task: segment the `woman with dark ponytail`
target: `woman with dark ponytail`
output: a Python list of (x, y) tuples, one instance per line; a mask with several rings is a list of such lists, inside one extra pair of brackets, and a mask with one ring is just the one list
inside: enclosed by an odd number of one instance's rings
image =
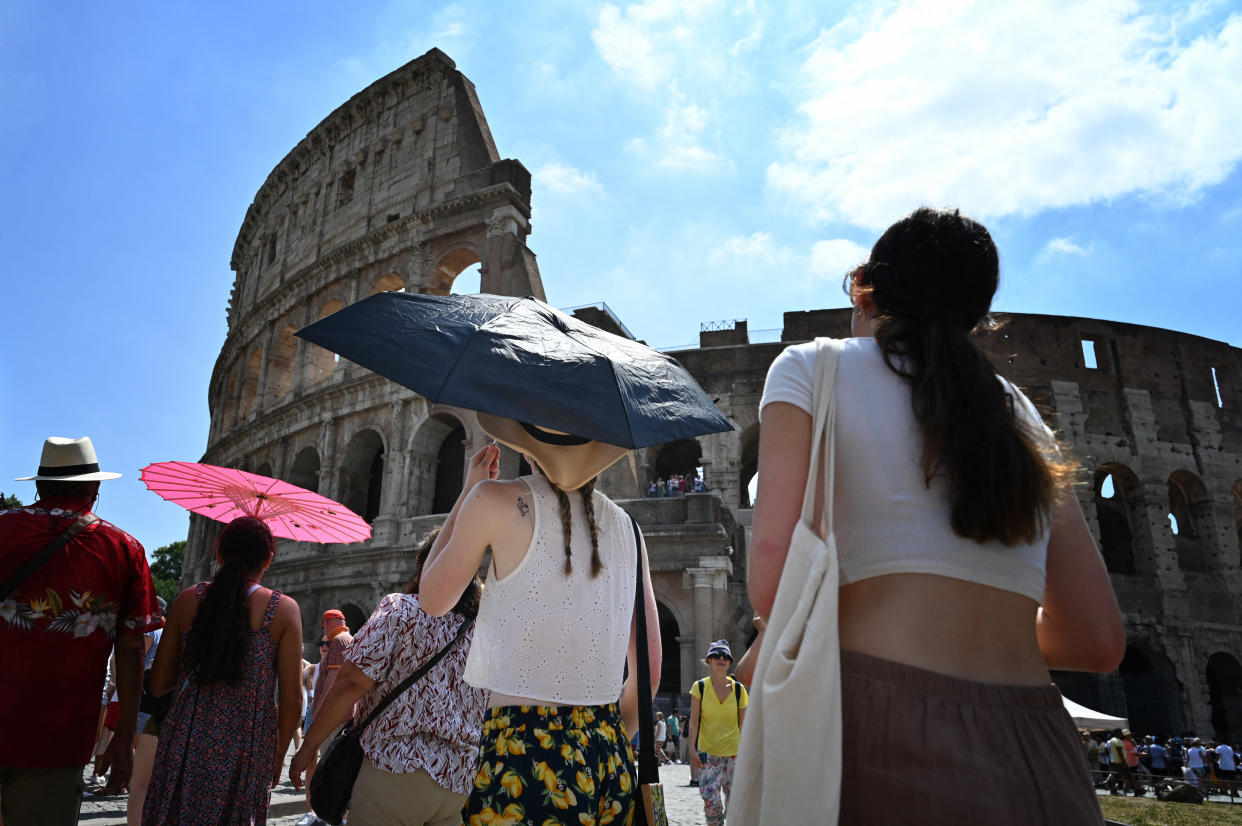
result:
[(157, 696), (177, 687), (179, 692), (163, 725), (143, 814), (146, 826), (183, 823), (264, 824), (271, 790), (279, 779), (285, 753), (300, 717), (301, 618), (296, 601), (258, 582), (272, 561), (276, 544), (264, 521), (245, 516), (223, 527), (216, 545), (217, 572), (210, 584), (200, 583), (181, 592), (167, 617), (166, 638), (152, 667), (150, 689)]
[[(1070, 485), (1073, 469), (1026, 395), (996, 373), (970, 336), (986, 319), (999, 277), (998, 251), (985, 227), (955, 211), (920, 209), (894, 224), (876, 241), (868, 261), (847, 276), (854, 337), (835, 344), (839, 357), (835, 382), (820, 403), (835, 399), (833, 517), (840, 572), (839, 617), (842, 729), (840, 823), (899, 823), (918, 810), (921, 822), (1101, 823), (1100, 812), (1082, 760), (1080, 742), (1047, 670), (1112, 671), (1125, 651), (1124, 633), (1110, 581)], [(758, 615), (768, 617), (801, 508), (810, 464), (816, 343), (787, 347), (770, 368), (762, 402), (758, 489), (748, 573), (750, 598)], [(824, 535), (822, 492), (816, 505), (816, 534)]]

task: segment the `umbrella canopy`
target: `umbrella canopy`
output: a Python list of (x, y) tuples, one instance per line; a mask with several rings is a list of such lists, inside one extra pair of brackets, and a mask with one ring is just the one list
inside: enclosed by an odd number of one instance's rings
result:
[(1123, 729), (1129, 727), (1127, 718), (1116, 717), (1092, 710), (1073, 701), (1063, 696), (1063, 706), (1073, 719), (1077, 728), (1091, 730), (1114, 729)]
[(152, 492), (195, 513), (226, 523), (243, 516), (253, 516), (263, 520), (275, 536), (293, 540), (326, 543), (348, 543), (366, 540), (371, 537), (371, 528), (363, 519), (347, 508), (321, 495), (283, 481), (239, 470), (199, 463), (173, 461), (150, 464), (141, 471), (141, 479)]
[(440, 296), (385, 292), (351, 305), (300, 330), (297, 335), (403, 385), (433, 401), (502, 416), (627, 448), (643, 447), (733, 428), (686, 370), (672, 358), (638, 342), (605, 332), (530, 297), (520, 298), (484, 294)]

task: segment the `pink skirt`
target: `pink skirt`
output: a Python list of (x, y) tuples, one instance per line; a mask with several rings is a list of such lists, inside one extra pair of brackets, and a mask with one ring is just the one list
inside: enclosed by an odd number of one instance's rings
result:
[(1103, 818), (1087, 770), (1080, 738), (1055, 685), (1032, 687), (985, 684), (957, 678), (855, 652), (842, 651), (843, 759), (840, 824), (851, 826), (1006, 824), (1012, 826), (1103, 824)]

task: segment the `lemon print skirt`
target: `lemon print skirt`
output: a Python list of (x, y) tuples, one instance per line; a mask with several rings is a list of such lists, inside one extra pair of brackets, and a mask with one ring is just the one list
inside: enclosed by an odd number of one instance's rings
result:
[(559, 824), (631, 826), (637, 781), (633, 755), (616, 703), (600, 706), (509, 706), (490, 709), (481, 731), (479, 764), (473, 790), (463, 812), (465, 824), (474, 825), (532, 823), (547, 826)]

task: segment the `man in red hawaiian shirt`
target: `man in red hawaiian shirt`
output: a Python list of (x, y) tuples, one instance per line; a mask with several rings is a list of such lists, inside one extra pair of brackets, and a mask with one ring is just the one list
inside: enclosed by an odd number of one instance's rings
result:
[[(0, 584), (0, 651), (4, 651), (4, 679), (0, 680), (0, 805), (5, 826), (76, 823), (82, 798), (82, 769), (91, 756), (107, 662), (115, 646), (119, 721), (113, 739), (101, 759), (103, 769), (111, 768), (106, 792), (117, 793), (129, 782), (142, 673), (143, 633), (163, 626), (143, 546), (125, 532), (91, 514), (101, 480), (118, 478), (120, 474), (100, 471), (91, 440), (54, 437), (44, 443), (38, 474), (17, 481), (35, 480), (39, 498), (32, 506), (0, 511)], [(84, 526), (72, 539), (21, 581), (9, 585), (21, 567), (80, 520)]]

